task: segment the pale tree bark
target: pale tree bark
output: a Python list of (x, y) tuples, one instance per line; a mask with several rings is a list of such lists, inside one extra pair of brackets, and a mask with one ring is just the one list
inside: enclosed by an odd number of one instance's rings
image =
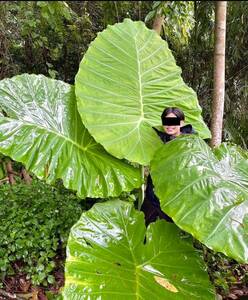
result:
[(6, 169), (8, 176), (9, 182), (11, 185), (15, 184), (14, 173), (12, 166), (12, 163), (9, 159), (6, 164)]
[(26, 167), (22, 167), (21, 173), (26, 184), (30, 185), (32, 183), (32, 179), (29, 174), (25, 168)]
[(160, 16), (159, 13), (155, 18), (153, 22), (153, 28), (158, 34), (159, 35), (160, 35), (162, 28), (162, 27), (164, 23), (164, 16)]
[(212, 138), (210, 142), (211, 147), (216, 147), (221, 144), (222, 138), (223, 117), (224, 107), (225, 80), (225, 48), (226, 26), (226, 15), (227, 1), (216, 1), (215, 14), (215, 35), (214, 58), (214, 81), (213, 92), (212, 111), (211, 128)]

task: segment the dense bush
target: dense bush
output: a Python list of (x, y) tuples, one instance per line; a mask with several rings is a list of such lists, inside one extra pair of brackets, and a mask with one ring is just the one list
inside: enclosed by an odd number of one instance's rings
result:
[(27, 279), (30, 279), (34, 285), (45, 285), (54, 283), (54, 278), (52, 274), (55, 268), (55, 263), (54, 259), (57, 253), (65, 250), (67, 239), (71, 226), (77, 221), (81, 214), (82, 210), (78, 199), (74, 194), (59, 187), (51, 187), (40, 181), (34, 180), (32, 185), (18, 184), (13, 186), (5, 185), (0, 186), (0, 267), (2, 280), (7, 276), (16, 274), (16, 272), (27, 275)]

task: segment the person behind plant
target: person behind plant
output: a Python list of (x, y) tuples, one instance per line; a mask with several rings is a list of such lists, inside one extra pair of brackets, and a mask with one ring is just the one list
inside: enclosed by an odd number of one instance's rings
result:
[[(164, 132), (160, 131), (154, 127), (153, 128), (157, 133), (161, 140), (166, 143), (174, 139), (178, 136), (182, 134), (192, 134), (196, 133), (191, 124), (184, 125), (185, 117), (183, 111), (176, 107), (169, 107), (163, 110), (161, 117)], [(152, 180), (150, 174), (149, 174), (147, 178), (147, 185), (145, 193), (145, 198), (143, 203), (141, 209), (145, 214), (146, 224), (147, 225), (156, 220), (158, 217), (164, 219), (169, 222), (173, 222), (173, 220), (161, 210), (160, 204), (159, 200), (154, 193)]]

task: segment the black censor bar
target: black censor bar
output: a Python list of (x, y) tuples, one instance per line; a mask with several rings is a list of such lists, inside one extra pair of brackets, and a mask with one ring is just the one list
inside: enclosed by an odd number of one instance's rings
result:
[(181, 122), (180, 118), (174, 117), (166, 117), (162, 119), (162, 124), (165, 125), (169, 126), (173, 125), (177, 125), (178, 127), (180, 124), (180, 120)]

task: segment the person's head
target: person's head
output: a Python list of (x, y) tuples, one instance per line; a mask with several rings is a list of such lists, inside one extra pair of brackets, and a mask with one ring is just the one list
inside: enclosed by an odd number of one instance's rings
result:
[[(161, 118), (164, 130), (167, 134), (171, 135), (176, 136), (180, 135), (180, 126), (181, 128), (184, 124), (185, 117), (184, 114), (179, 108), (175, 107), (169, 107), (164, 110), (161, 116)], [(170, 119), (172, 118), (176, 118), (174, 120)]]

